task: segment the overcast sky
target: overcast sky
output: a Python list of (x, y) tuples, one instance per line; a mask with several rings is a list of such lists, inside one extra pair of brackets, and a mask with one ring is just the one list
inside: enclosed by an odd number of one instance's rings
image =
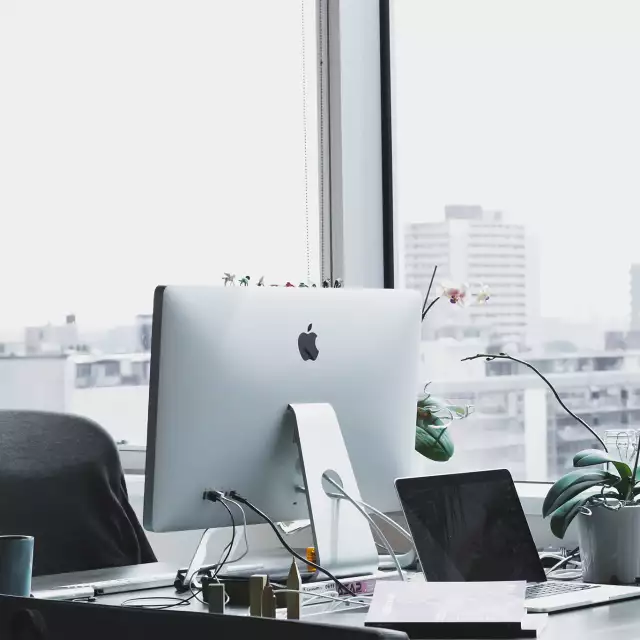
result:
[[(0, 254), (1, 330), (49, 320), (58, 322), (72, 310), (83, 327), (132, 322), (134, 314), (150, 310), (153, 287), (160, 283), (220, 283), (223, 270), (258, 277), (264, 273), (271, 282), (306, 280), (306, 254), (301, 5), (300, 1), (229, 0), (31, 0), (27, 2), (0, 1), (0, 213), (2, 217), (2, 250)], [(312, 12), (307, 15), (308, 176), (311, 194), (317, 193), (315, 35)], [(317, 197), (310, 196), (310, 245), (317, 248)], [(317, 275), (317, 251), (311, 257), (312, 276)]]
[(539, 239), (541, 255), (542, 314), (576, 320), (629, 314), (629, 264), (640, 259), (640, 3), (636, 0), (393, 0), (395, 64), (396, 192), (403, 221), (442, 220), (445, 203), (479, 204), (490, 209), (503, 209), (512, 221), (523, 222)]
[[(3, 236), (0, 255), (1, 329), (60, 319), (73, 310), (84, 326), (107, 326), (149, 309), (153, 285), (166, 282), (215, 283), (226, 269), (279, 281), (306, 277), (301, 13), (298, 1), (128, 0), (32, 0), (28, 3), (0, 0), (0, 208)], [(640, 2), (633, 0), (394, 0), (396, 188), (402, 221), (440, 219), (446, 203), (471, 203), (504, 210), (513, 221), (522, 221), (541, 241), (542, 313), (576, 320), (628, 314), (628, 264), (639, 259), (640, 197)], [(315, 79), (307, 50), (308, 177), (312, 195), (317, 193)], [(311, 246), (317, 247), (317, 196), (311, 196)], [(313, 53), (313, 26), (307, 13), (308, 47)], [(311, 259), (312, 273), (317, 269), (317, 252)]]

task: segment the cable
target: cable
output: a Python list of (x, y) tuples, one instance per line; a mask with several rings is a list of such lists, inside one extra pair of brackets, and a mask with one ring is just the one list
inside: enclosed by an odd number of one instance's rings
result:
[(239, 503), (231, 498), (225, 497), (224, 499), (229, 502), (235, 505), (237, 509), (241, 512), (243, 521), (243, 537), (245, 545), (245, 551), (238, 557), (228, 561), (227, 564), (233, 563), (237, 562), (247, 556), (249, 552), (249, 546), (247, 534), (247, 519), (245, 510), (243, 506)]
[[(188, 605), (195, 595), (193, 595), (183, 599), (176, 597), (165, 596), (145, 597), (141, 597), (133, 598), (123, 601), (120, 606), (128, 608), (153, 609), (159, 610)], [(165, 601), (170, 600), (176, 601), (168, 605), (152, 604), (130, 604), (136, 602), (150, 601), (153, 600), (161, 600)]]
[[(200, 568), (189, 580), (188, 587), (192, 594), (186, 598), (153, 596), (134, 598), (128, 599), (120, 604), (124, 607), (150, 609), (162, 610), (182, 606), (188, 606), (194, 598), (204, 603), (204, 601), (198, 598), (198, 594), (203, 590), (199, 587), (193, 588), (194, 579), (197, 574), (206, 568)], [(224, 548), (220, 558), (216, 565), (210, 565), (216, 567), (212, 578), (217, 580), (217, 574), (227, 561), (233, 547), (235, 541), (236, 531), (236, 525), (234, 516), (227, 504), (222, 500), (217, 500), (227, 511), (231, 520), (232, 532), (231, 542)], [(170, 604), (161, 605), (157, 604), (133, 604), (152, 600), (173, 600)], [(223, 560), (221, 557), (226, 553)]]
[(374, 594), (363, 594), (359, 596), (351, 597), (347, 598), (341, 597), (335, 592), (330, 592), (337, 594), (334, 596), (327, 593), (319, 594), (309, 593), (304, 591), (284, 588), (274, 589), (274, 593), (297, 593), (305, 596), (305, 600), (301, 604), (304, 606), (308, 605), (310, 600), (314, 600), (319, 598), (336, 601), (343, 603), (349, 603), (356, 601), (361, 604), (369, 604), (361, 601), (365, 598), (371, 598)]
[(360, 505), (371, 511), (374, 514), (381, 518), (405, 537), (413, 546), (414, 542), (412, 537), (410, 533), (408, 532), (400, 525), (391, 518), (371, 505), (367, 503), (362, 501), (358, 501)]
[(396, 554), (389, 542), (380, 529), (375, 521), (368, 515), (363, 507), (353, 498), (334, 480), (329, 476), (323, 473), (323, 478), (335, 487), (343, 496), (343, 498), (348, 500), (369, 523), (374, 530), (378, 534), (392, 558), (401, 581), (405, 581), (405, 576)]
[[(281, 534), (277, 526), (271, 518), (245, 498), (233, 491), (228, 494), (233, 499), (247, 506), (270, 525), (283, 547), (293, 556), (302, 562), (314, 568), (324, 574), (329, 578), (338, 586), (352, 596), (357, 597), (357, 594), (350, 588), (345, 585), (329, 571), (320, 565), (309, 560), (296, 552), (285, 540)], [(214, 501), (218, 499), (215, 492), (206, 492), (204, 496), (211, 500), (214, 496)]]
[(547, 578), (552, 573), (566, 564), (570, 562), (580, 555), (578, 547), (571, 552), (564, 558), (558, 562), (549, 569), (547, 570), (546, 574)]
[(224, 499), (217, 500), (227, 511), (231, 521), (232, 527), (232, 534), (231, 541), (227, 547), (226, 554), (223, 561), (222, 558), (222, 554), (214, 573), (212, 578), (216, 579), (219, 572), (222, 567), (227, 562), (235, 541), (236, 531), (236, 526), (235, 519), (231, 510), (226, 503)]

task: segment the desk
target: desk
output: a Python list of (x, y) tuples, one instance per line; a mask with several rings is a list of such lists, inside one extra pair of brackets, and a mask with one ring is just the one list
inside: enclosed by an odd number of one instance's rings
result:
[[(542, 640), (568, 640), (574, 638), (585, 640), (611, 640), (614, 636), (632, 639), (640, 636), (640, 599), (548, 615), (548, 623), (539, 636)], [(334, 613), (314, 615), (310, 620), (320, 622), (350, 626), (361, 626), (367, 614), (361, 611), (342, 611)], [(171, 587), (123, 594), (101, 596), (97, 600), (98, 604), (118, 606), (124, 601), (131, 598), (152, 596), (175, 597), (176, 593)], [(194, 599), (189, 607), (176, 608), (180, 610), (206, 613), (206, 607)]]

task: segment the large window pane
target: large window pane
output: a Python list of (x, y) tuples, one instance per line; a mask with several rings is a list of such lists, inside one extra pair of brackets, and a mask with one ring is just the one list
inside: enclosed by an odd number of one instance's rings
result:
[(433, 472), (508, 466), (517, 479), (550, 480), (569, 468), (574, 452), (593, 444), (594, 438), (563, 412), (538, 379), (508, 362), (459, 361), (478, 352), (504, 351), (535, 363), (554, 383), (566, 403), (599, 432), (637, 427), (640, 419), (636, 401), (640, 391), (640, 271), (636, 235), (640, 196), (637, 182), (640, 139), (640, 92), (634, 80), (640, 67), (640, 5), (632, 0), (392, 0), (392, 32), (395, 194), (400, 233), (397, 242), (400, 284), (426, 292), (434, 265), (439, 265), (437, 280), (484, 282), (493, 290), (487, 306), (462, 308), (440, 301), (426, 319), (423, 332), (422, 375), (434, 394), (474, 403), (477, 414), (452, 426), (457, 452), (450, 464), (430, 467)]
[(266, 278), (267, 283), (319, 281), (316, 6), (312, 0), (264, 2), (123, 0), (88, 2), (81, 0), (38, 1), (5, 5), (0, 22), (0, 208), (3, 224), (0, 350), (14, 358), (0, 358), (0, 408), (33, 408), (75, 411), (98, 420), (119, 439), (142, 444), (145, 437), (150, 317), (153, 289), (158, 284), (222, 284), (223, 272)]

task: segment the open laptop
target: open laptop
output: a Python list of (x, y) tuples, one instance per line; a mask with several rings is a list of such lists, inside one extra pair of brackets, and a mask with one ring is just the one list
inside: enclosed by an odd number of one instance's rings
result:
[(640, 587), (597, 585), (574, 582), (548, 581), (535, 545), (510, 473), (506, 469), (478, 472), (397, 479), (395, 485), (426, 580), (436, 582), (499, 581), (528, 581), (525, 608), (530, 612), (550, 612), (608, 603), (613, 601), (640, 597)]

